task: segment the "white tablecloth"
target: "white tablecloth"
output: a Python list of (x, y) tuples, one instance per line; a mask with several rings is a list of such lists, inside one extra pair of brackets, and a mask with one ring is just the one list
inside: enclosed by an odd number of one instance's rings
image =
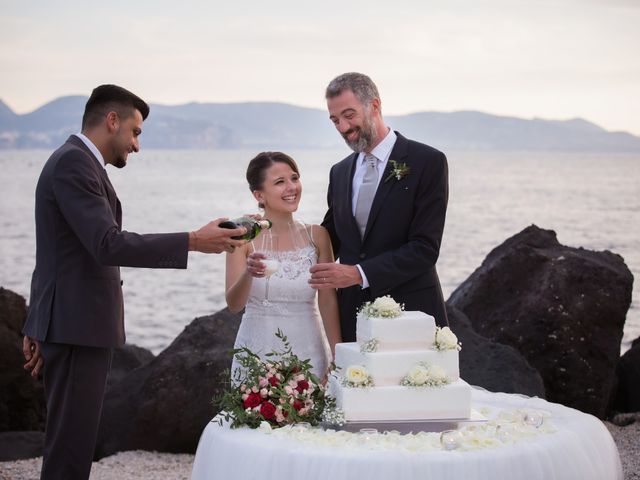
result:
[(557, 428), (554, 433), (541, 434), (515, 442), (477, 450), (442, 450), (418, 451), (370, 449), (366, 446), (322, 445), (296, 441), (294, 437), (287, 438), (247, 428), (232, 429), (212, 421), (206, 426), (199, 443), (192, 472), (192, 480), (245, 478), (274, 479), (316, 479), (349, 480), (360, 478), (369, 480), (396, 479), (451, 479), (478, 480), (483, 479), (572, 480), (622, 480), (623, 476), (618, 452), (612, 438), (603, 423), (595, 417), (561, 405), (547, 402), (541, 399), (474, 389), (472, 396), (472, 408), (493, 414), (512, 409), (533, 409), (550, 413), (549, 421)]

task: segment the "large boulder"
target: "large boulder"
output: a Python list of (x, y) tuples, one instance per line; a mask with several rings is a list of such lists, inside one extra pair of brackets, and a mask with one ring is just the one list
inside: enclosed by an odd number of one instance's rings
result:
[(110, 387), (106, 393), (96, 452), (96, 459), (121, 451), (138, 449), (178, 453), (195, 452), (201, 432), (216, 412), (212, 404), (212, 397), (228, 386), (228, 381), (223, 380), (220, 374), (231, 366), (231, 353), (241, 316), (231, 313), (226, 309), (211, 316), (196, 318), (169, 346), (150, 362), (132, 371), (121, 380)]
[(107, 380), (107, 387), (109, 388), (123, 379), (128, 373), (137, 368), (148, 363), (155, 358), (154, 354), (147, 349), (131, 344), (125, 344), (124, 346), (114, 349), (110, 371)]
[(514, 347), (540, 372), (544, 381), (547, 399), (591, 413), (601, 418), (605, 417), (619, 355), (625, 317), (631, 301), (633, 277), (621, 257), (608, 251), (596, 252), (563, 246), (557, 240), (555, 232), (541, 229), (532, 225), (494, 249), (475, 272), (453, 292), (448, 302), (465, 313), (478, 333), (494, 341)]
[(522, 355), (512, 347), (494, 342), (476, 333), (466, 315), (454, 307), (448, 305), (447, 310), (450, 327), (455, 333), (462, 345), (460, 353), (460, 375), (464, 380), (473, 385), (482, 387), (490, 391), (523, 394), (530, 396), (545, 397), (544, 383), (538, 371), (532, 367)]
[(640, 337), (633, 341), (632, 346), (620, 359), (616, 369), (617, 387), (613, 395), (612, 408), (613, 412), (640, 412)]
[[(42, 456), (44, 444), (44, 432), (38, 431), (12, 431), (8, 432), (0, 432), (0, 462), (32, 458)], [(6, 477), (0, 476), (3, 480)]]
[(27, 315), (27, 308), (25, 299), (19, 295), (0, 286), (0, 432), (13, 431), (43, 430), (45, 417), (45, 404), (42, 384), (40, 380), (32, 378), (29, 373), (22, 368), (25, 362), (22, 352), (22, 337), (21, 330)]

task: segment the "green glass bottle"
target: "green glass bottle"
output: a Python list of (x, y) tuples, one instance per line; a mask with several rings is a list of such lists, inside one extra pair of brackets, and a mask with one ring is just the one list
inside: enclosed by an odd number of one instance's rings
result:
[(269, 219), (258, 220), (252, 219), (254, 218), (244, 216), (236, 219), (224, 221), (218, 225), (222, 228), (234, 229), (241, 227), (245, 227), (247, 231), (245, 235), (231, 237), (232, 239), (241, 240), (253, 240), (262, 230), (271, 229), (272, 223)]

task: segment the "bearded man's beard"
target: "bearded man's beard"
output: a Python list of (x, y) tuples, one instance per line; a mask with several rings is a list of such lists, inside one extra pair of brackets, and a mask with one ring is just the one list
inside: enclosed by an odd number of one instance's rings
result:
[[(374, 144), (377, 138), (377, 134), (375, 124), (371, 116), (366, 111), (365, 114), (362, 127), (355, 127), (342, 134), (343, 137), (348, 146), (356, 153), (370, 151)], [(357, 140), (353, 141), (348, 140), (348, 136), (354, 131), (358, 131), (359, 133)]]

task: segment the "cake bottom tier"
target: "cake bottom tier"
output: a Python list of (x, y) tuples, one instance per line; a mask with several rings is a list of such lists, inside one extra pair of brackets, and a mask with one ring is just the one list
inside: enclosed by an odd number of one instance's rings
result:
[(471, 409), (471, 387), (464, 380), (460, 379), (447, 385), (439, 387), (415, 387), (393, 386), (358, 388), (343, 387), (335, 377), (329, 377), (329, 394), (336, 398), (337, 407), (343, 410), (346, 421), (383, 421), (449, 419), (462, 419), (470, 417)]

